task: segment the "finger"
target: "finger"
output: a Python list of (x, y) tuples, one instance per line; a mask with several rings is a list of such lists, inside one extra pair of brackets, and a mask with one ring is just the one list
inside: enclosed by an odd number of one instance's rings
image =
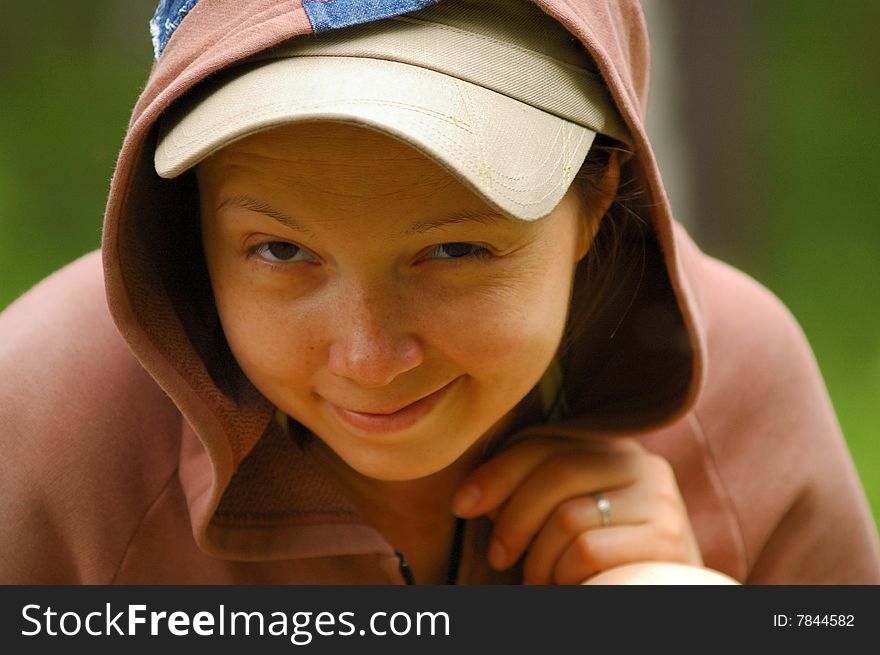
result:
[(632, 439), (618, 438), (595, 438), (576, 441), (566, 438), (543, 438), (521, 442), (503, 451), (470, 473), (453, 496), (452, 507), (453, 513), (465, 519), (487, 513), (500, 506), (534, 469), (551, 456), (569, 452), (592, 452), (596, 453), (615, 452), (644, 453), (643, 447)]
[(500, 453), (470, 473), (458, 488), (452, 499), (452, 512), (462, 518), (472, 518), (496, 510), (534, 469), (561, 447), (562, 441), (541, 440), (518, 444)]
[[(537, 536), (529, 546), (523, 565), (523, 581), (527, 584), (548, 584), (552, 582), (553, 571), (562, 555), (574, 539), (581, 533), (602, 527), (602, 518), (597, 506), (597, 501), (594, 494), (573, 498), (562, 503), (556, 508), (540, 530)], [(649, 505), (637, 486), (629, 486), (618, 490), (602, 492), (611, 506), (611, 521), (617, 525), (646, 523), (649, 517)]]
[(493, 530), (493, 541), (490, 547), (490, 563), (497, 568), (506, 568), (520, 557), (530, 541), (549, 517), (557, 506), (568, 499), (593, 493), (597, 491), (630, 485), (637, 479), (638, 468), (635, 456), (625, 453), (569, 453), (564, 456), (555, 456), (550, 458), (534, 471), (515, 491), (508, 502), (502, 507)]
[(626, 525), (590, 530), (580, 534), (570, 544), (559, 559), (551, 577), (556, 584), (578, 584), (599, 572), (621, 565), (649, 561), (663, 561), (702, 565), (689, 560), (679, 545), (659, 536), (654, 524)]
[(654, 559), (651, 547), (647, 543), (651, 532), (644, 526), (620, 525), (622, 526), (590, 530), (580, 534), (569, 544), (555, 565), (551, 576), (553, 584), (578, 584), (599, 572), (620, 565), (640, 561), (650, 561)]

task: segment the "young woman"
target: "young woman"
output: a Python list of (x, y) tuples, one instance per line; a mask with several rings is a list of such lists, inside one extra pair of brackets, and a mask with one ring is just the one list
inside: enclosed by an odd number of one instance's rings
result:
[(879, 582), (877, 534), (808, 346), (790, 315), (753, 281), (700, 253), (672, 218), (642, 122), (647, 84), (647, 38), (637, 5), (583, 0), (316, 2), (162, 2), (153, 25), (158, 60), (132, 119), (108, 199), (102, 255), (79, 260), (29, 293), (0, 317), (4, 433), (2, 580), (19, 582), (306, 583)]

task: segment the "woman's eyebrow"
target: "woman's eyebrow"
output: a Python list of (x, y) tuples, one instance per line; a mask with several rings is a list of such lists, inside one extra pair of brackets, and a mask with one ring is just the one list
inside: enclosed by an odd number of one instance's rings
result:
[(452, 215), (417, 223), (412, 225), (405, 231), (404, 236), (410, 236), (420, 234), (449, 225), (455, 224), (472, 222), (486, 225), (493, 224), (506, 220), (506, 217), (498, 213), (490, 211), (486, 212), (463, 211)]
[(306, 234), (313, 235), (312, 231), (305, 226), (283, 212), (269, 205), (250, 196), (244, 195), (240, 195), (224, 199), (217, 207), (215, 212), (229, 206), (238, 206), (270, 217), (292, 230)]
[[(419, 222), (410, 226), (403, 232), (402, 236), (412, 236), (421, 234), (450, 225), (465, 223), (477, 223), (485, 225), (495, 224), (506, 219), (503, 215), (491, 211), (479, 212), (466, 210), (451, 215)], [(307, 227), (283, 212), (271, 206), (264, 202), (247, 195), (239, 195), (223, 199), (217, 207), (216, 212), (228, 206), (236, 206), (260, 213), (272, 218), (292, 230), (314, 236), (313, 232)]]

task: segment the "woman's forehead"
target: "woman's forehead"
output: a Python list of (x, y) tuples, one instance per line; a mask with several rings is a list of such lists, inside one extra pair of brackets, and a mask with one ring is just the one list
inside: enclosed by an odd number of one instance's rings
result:
[(439, 165), (415, 149), (384, 134), (358, 126), (330, 123), (306, 123), (278, 128), (253, 135), (227, 146), (198, 166), (198, 176), (203, 192), (210, 196), (249, 195), (302, 205), (331, 203), (343, 209), (373, 211), (391, 203), (409, 204), (414, 211), (426, 203), (445, 205), (466, 212), (492, 213), (489, 205)]
[(438, 175), (447, 173), (429, 158), (411, 146), (386, 134), (365, 126), (334, 122), (322, 121), (290, 124), (277, 127), (248, 136), (219, 150), (212, 158), (231, 158), (261, 161), (268, 167), (275, 162), (300, 164), (306, 167), (375, 167), (385, 165), (423, 166), (426, 170), (432, 166)]
[[(256, 134), (229, 145), (198, 166), (197, 171), (202, 198), (214, 212), (221, 207), (263, 208), (270, 215), (291, 217), (288, 223), (306, 226), (313, 221), (369, 218), (370, 225), (385, 224), (391, 234), (406, 233), (410, 235), (461, 224), (523, 235), (540, 232), (547, 220), (528, 222), (512, 218), (501, 212), (431, 159), (410, 146), (383, 133), (357, 125), (329, 122), (314, 122), (288, 125)], [(580, 198), (570, 190), (559, 206), (565, 213), (578, 212)]]

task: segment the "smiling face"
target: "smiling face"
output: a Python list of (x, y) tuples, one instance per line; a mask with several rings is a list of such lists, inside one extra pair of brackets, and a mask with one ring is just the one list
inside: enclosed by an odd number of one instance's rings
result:
[(533, 223), (503, 217), (430, 160), (400, 142), (366, 129), (334, 123), (310, 123), (277, 128), (233, 143), (198, 166), (204, 249), (220, 320), (231, 349), (243, 372), (269, 401), (317, 435), (345, 463), (360, 474), (380, 480), (410, 480), (443, 470), (480, 442), (509, 414), (537, 383), (553, 359), (564, 329), (574, 270), (595, 232), (576, 194), (570, 191), (551, 215)]

